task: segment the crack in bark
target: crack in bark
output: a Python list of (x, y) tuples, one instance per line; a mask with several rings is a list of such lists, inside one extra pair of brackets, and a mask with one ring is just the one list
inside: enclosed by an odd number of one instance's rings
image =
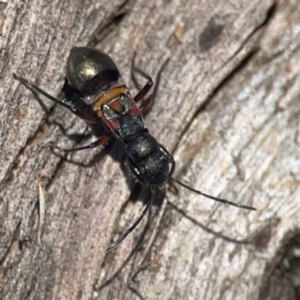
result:
[[(199, 114), (204, 111), (214, 98), (217, 93), (241, 70), (246, 67), (251, 60), (255, 58), (255, 54), (259, 51), (259, 47), (254, 47), (239, 63), (237, 66), (232, 69), (230, 73), (225, 76), (211, 92), (195, 112), (190, 119), (186, 124), (178, 138), (178, 140), (171, 152), (172, 153), (176, 152), (176, 151), (179, 146), (181, 142), (183, 137), (190, 128), (192, 124)], [(234, 54), (230, 57), (228, 59), (226, 64), (222, 66), (222, 68), (231, 63), (238, 54), (243, 51), (246, 45), (250, 42), (252, 37), (263, 28), (269, 24), (273, 17), (278, 3), (274, 3), (270, 8), (266, 15), (266, 17), (262, 23), (258, 25), (244, 41)]]

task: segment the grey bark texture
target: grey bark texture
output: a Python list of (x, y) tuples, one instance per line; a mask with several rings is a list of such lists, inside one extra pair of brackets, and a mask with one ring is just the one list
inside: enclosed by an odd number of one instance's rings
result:
[[(1, 137), (0, 160), (0, 299), (280, 299), (299, 299), (300, 149), (300, 0), (268, 0), (196, 1), (78, 1), (16, 1), (0, 2), (1, 85), (0, 90)], [(58, 98), (64, 82), (66, 60), (72, 47), (87, 45), (101, 49), (112, 56), (133, 94), (137, 92), (130, 78), (130, 64), (136, 51), (136, 65), (154, 78), (164, 63), (169, 60), (162, 74), (156, 102), (145, 119), (146, 125), (157, 140), (173, 153), (177, 163), (175, 177), (207, 193), (258, 208), (254, 212), (220, 204), (202, 197), (180, 187), (168, 187), (163, 206), (153, 206), (152, 212), (120, 246), (106, 254), (105, 249), (139, 216), (144, 206), (141, 200), (147, 196), (146, 190), (134, 197), (130, 180), (120, 162), (100, 148), (71, 154), (55, 153), (46, 145), (51, 141), (65, 148), (86, 144), (90, 140), (70, 139), (78, 134), (86, 134), (90, 131), (86, 124), (61, 107), (57, 107), (40, 95), (34, 94), (13, 78), (13, 72), (25, 77)], [(39, 201), (45, 196), (45, 216)], [(38, 181), (45, 191), (39, 193)], [(37, 239), (41, 232), (41, 246)]]

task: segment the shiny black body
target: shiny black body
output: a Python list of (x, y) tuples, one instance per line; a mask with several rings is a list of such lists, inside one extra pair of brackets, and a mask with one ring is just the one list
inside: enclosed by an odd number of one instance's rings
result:
[(153, 84), (152, 78), (139, 69), (134, 67), (132, 71), (137, 73), (148, 81), (136, 96), (132, 97), (121, 77), (118, 69), (110, 57), (101, 51), (94, 49), (83, 47), (72, 49), (67, 62), (67, 83), (64, 88), (67, 96), (67, 102), (63, 102), (50, 95), (40, 88), (21, 77), (14, 75), (21, 82), (29, 88), (42, 94), (52, 101), (66, 108), (79, 117), (93, 125), (98, 139), (91, 144), (83, 147), (70, 149), (62, 149), (66, 151), (75, 151), (93, 148), (105, 144), (114, 136), (122, 142), (127, 155), (130, 168), (133, 174), (140, 183), (151, 187), (151, 197), (139, 218), (118, 240), (110, 245), (106, 250), (110, 250), (120, 243), (140, 222), (149, 208), (158, 189), (163, 191), (167, 182), (176, 183), (198, 194), (210, 199), (223, 203), (246, 209), (255, 210), (253, 207), (239, 204), (211, 196), (193, 188), (172, 177), (175, 167), (174, 157), (152, 136), (144, 125), (142, 115), (151, 105), (155, 98), (155, 88), (153, 93), (147, 96)]
[[(97, 111), (100, 111), (99, 117), (96, 124), (100, 122), (106, 127), (106, 132), (110, 132), (118, 139), (123, 142), (125, 150), (128, 156), (128, 162), (133, 174), (142, 184), (153, 185), (163, 189), (169, 177), (169, 165), (170, 161), (169, 156), (160, 146), (156, 140), (144, 126), (141, 112), (134, 99), (129, 92), (123, 82), (120, 74), (116, 66), (110, 57), (101, 51), (95, 49), (85, 48), (73, 48), (67, 63), (67, 77), (69, 86), (77, 91), (87, 106), (92, 108), (93, 112), (97, 115)], [(109, 96), (113, 87), (119, 86), (124, 87), (124, 92), (114, 98), (114, 96)], [(101, 106), (94, 105), (104, 94), (108, 95)], [(119, 109), (113, 109), (116, 102), (119, 106)]]

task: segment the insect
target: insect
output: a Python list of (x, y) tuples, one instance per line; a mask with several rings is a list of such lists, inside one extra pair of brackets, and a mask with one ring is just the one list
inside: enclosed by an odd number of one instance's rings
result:
[(210, 199), (244, 209), (255, 210), (255, 208), (212, 196), (195, 189), (174, 178), (175, 160), (163, 145), (159, 144), (144, 125), (142, 115), (151, 105), (155, 98), (155, 93), (147, 95), (153, 85), (153, 80), (146, 73), (135, 67), (131, 70), (144, 78), (148, 81), (135, 97), (132, 97), (128, 89), (124, 83), (117, 67), (109, 55), (99, 50), (85, 47), (72, 48), (67, 63), (67, 71), (66, 76), (69, 87), (78, 95), (80, 103), (73, 105), (51, 96), (39, 87), (27, 80), (14, 74), (14, 77), (31, 90), (40, 93), (55, 103), (64, 107), (80, 118), (95, 125), (102, 127), (104, 133), (94, 142), (89, 145), (78, 148), (64, 149), (66, 151), (75, 151), (93, 148), (107, 143), (113, 136), (122, 142), (127, 156), (130, 169), (134, 177), (143, 185), (150, 186), (151, 193), (150, 198), (140, 216), (117, 241), (113, 242), (106, 250), (111, 250), (121, 242), (134, 230), (144, 217), (152, 203), (158, 189), (164, 191), (167, 183), (176, 183), (189, 190)]

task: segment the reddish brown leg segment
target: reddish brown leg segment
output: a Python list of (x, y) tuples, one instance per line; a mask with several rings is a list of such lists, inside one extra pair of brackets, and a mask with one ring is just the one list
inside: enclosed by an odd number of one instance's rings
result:
[(134, 98), (134, 101), (137, 103), (141, 101), (140, 107), (139, 107), (142, 113), (143, 113), (149, 109), (154, 103), (159, 85), (161, 74), (169, 59), (166, 60), (157, 74), (156, 83), (152, 94), (150, 94), (145, 100), (144, 98), (146, 95), (150, 90), (153, 85), (153, 81), (151, 77), (144, 72), (138, 68), (137, 69), (134, 65), (134, 60), (133, 58), (131, 76), (132, 80), (136, 86), (137, 87), (139, 88), (139, 86), (136, 79), (134, 75), (135, 72), (139, 74), (147, 80), (146, 84)]
[(92, 143), (88, 145), (82, 147), (66, 149), (56, 146), (51, 146), (55, 148), (66, 152), (72, 152), (84, 150), (94, 148), (107, 143), (111, 137), (110, 133), (109, 135), (105, 135), (100, 137), (99, 139)]
[[(134, 97), (134, 101), (137, 103), (141, 101), (149, 91), (153, 85), (153, 81), (151, 77), (139, 69), (135, 67), (134, 67), (132, 71), (133, 72), (135, 72), (139, 74), (146, 79), (147, 79), (147, 83), (145, 85), (138, 94)], [(132, 72), (132, 77), (134, 78), (133, 74)], [(133, 80), (136, 81), (135, 79)]]

